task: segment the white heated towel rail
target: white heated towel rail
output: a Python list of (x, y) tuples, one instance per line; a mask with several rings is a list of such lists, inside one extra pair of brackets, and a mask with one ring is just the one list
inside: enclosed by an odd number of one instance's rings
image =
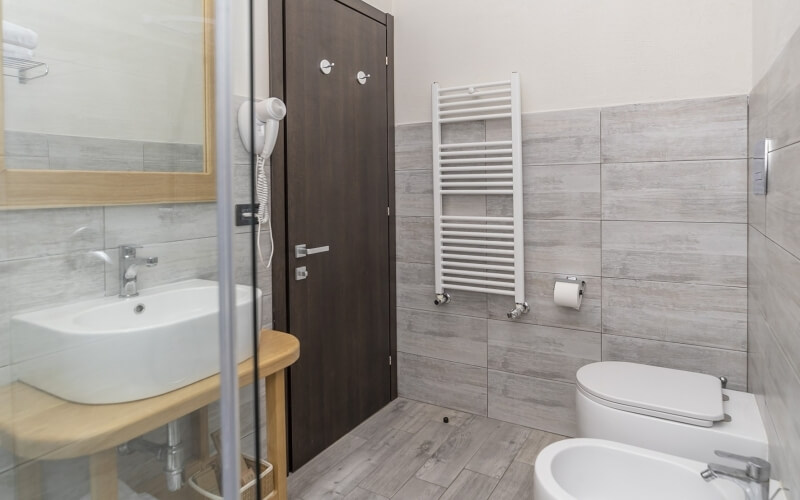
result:
[[(511, 80), (444, 88), (437, 83), (432, 84), (433, 175), (435, 259), (435, 304), (442, 305), (451, 301), (447, 290), (473, 291), (514, 297), (515, 306), (507, 315), (514, 320), (529, 310), (524, 291), (523, 188), (522, 175), (520, 82), (518, 73), (512, 73)], [(513, 216), (499, 217), (452, 215), (443, 213), (444, 198), (453, 195), (511, 196)], [(509, 119), (508, 137), (501, 140), (461, 143), (442, 143), (442, 126), (450, 123)]]

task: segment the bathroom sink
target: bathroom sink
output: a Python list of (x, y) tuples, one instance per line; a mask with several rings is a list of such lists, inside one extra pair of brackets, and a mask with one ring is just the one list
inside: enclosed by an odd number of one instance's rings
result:
[[(116, 296), (70, 304), (12, 316), (12, 351), (16, 379), (66, 400), (88, 404), (120, 403), (152, 397), (180, 388), (219, 372), (218, 283), (206, 280), (190, 280), (140, 291), (140, 296), (123, 299)], [(252, 351), (253, 287), (238, 285), (236, 289), (236, 319), (237, 357), (240, 362), (250, 357)], [(261, 290), (256, 289), (256, 317), (260, 317)]]
[[(707, 464), (624, 444), (596, 439), (578, 438), (565, 440), (547, 446), (537, 457), (534, 470), (534, 499), (539, 500), (668, 500), (682, 499), (703, 500), (745, 500), (744, 490), (728, 480), (718, 479), (707, 482), (699, 474), (707, 468)], [(773, 481), (770, 488), (773, 492), (779, 490), (779, 483)], [(775, 499), (785, 499), (781, 491)]]

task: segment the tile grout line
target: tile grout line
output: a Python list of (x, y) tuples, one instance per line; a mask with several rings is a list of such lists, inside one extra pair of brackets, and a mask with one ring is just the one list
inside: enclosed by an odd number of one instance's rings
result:
[[(734, 285), (714, 283), (698, 283), (682, 281), (670, 281), (610, 275), (605, 275), (582, 274), (582, 277), (598, 279), (609, 279), (653, 283), (695, 286), (729, 288), (746, 289), (747, 285)], [(526, 271), (525, 274), (552, 275), (562, 275), (566, 273), (560, 273), (535, 270), (537, 271)], [(425, 265), (430, 266), (434, 264), (427, 262), (398, 261), (397, 263), (413, 265)], [(770, 239), (775, 244), (794, 257), (792, 253), (785, 249), (777, 243)], [(424, 311), (428, 310), (404, 306), (402, 308)], [(479, 316), (473, 316), (459, 313), (455, 315), (463, 315), (471, 317), (479, 318)], [(487, 319), (493, 319), (502, 320), (502, 318), (490, 318)], [(428, 311), (432, 313), (437, 311)], [(444, 313), (447, 314), (455, 314), (453, 313)]]
[[(749, 391), (750, 387), (750, 323), (749, 319), (750, 311), (750, 288), (751, 284), (750, 267), (750, 180), (751, 175), (750, 170), (751, 158), (750, 143), (751, 103), (750, 104), (751, 96), (749, 92), (746, 99), (746, 125), (745, 129), (746, 143), (746, 171), (745, 184), (746, 216), (747, 224), (745, 252), (746, 258), (746, 285), (748, 290), (745, 299), (745, 389)], [(765, 223), (766, 225), (766, 198), (765, 201)]]
[[(625, 222), (642, 223), (665, 224), (708, 224), (731, 225), (747, 225), (751, 223), (744, 221), (730, 221), (708, 220), (703, 221), (693, 220), (658, 220), (630, 218), (621, 219), (609, 218), (603, 218), (601, 214), (601, 218), (553, 218), (531, 217), (523, 217), (524, 222), (586, 222), (590, 223), (611, 222)], [(433, 215), (421, 214), (404, 214), (398, 213), (396, 217), (407, 219), (433, 219)]]
[(605, 217), (605, 213), (603, 203), (603, 172), (605, 163), (605, 159), (603, 153), (603, 135), (602, 131), (603, 117), (603, 108), (599, 109), (599, 134), (600, 156), (600, 170), (599, 174), (600, 188), (600, 275), (600, 340), (600, 361), (604, 361), (603, 335), (604, 337), (603, 308), (604, 290), (603, 283), (603, 251), (604, 247), (603, 242), (603, 233)]

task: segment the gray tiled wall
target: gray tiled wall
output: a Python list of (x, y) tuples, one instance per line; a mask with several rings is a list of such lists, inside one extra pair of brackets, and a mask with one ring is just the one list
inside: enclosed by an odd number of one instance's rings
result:
[(7, 168), (14, 169), (106, 171), (202, 172), (204, 172), (203, 144), (165, 143), (47, 134), (6, 130), (5, 135), (5, 160)]
[(781, 479), (790, 492), (790, 498), (800, 499), (800, 366), (800, 30), (793, 37), (768, 72), (752, 91), (750, 103), (749, 136), (751, 162), (761, 161), (763, 154), (757, 149), (757, 141), (766, 137), (773, 139), (770, 163), (768, 196), (749, 196), (749, 259), (748, 348), (749, 388), (756, 395), (767, 425), (771, 461), (774, 467), (774, 477)]
[[(526, 293), (532, 312), (513, 323), (504, 316), (513, 304), (506, 297), (452, 291), (453, 302), (440, 308), (433, 305), (432, 151), (430, 123), (397, 126), (396, 157), (399, 387), (400, 395), (563, 434), (575, 433), (574, 374), (581, 365), (600, 360), (626, 360), (728, 376), (732, 388), (745, 389), (747, 382), (747, 96), (737, 96), (522, 115), (523, 145)], [(575, 274), (588, 283), (580, 312), (555, 306), (551, 297), (555, 278)], [(507, 121), (451, 126), (443, 137), (488, 141), (507, 132)], [(509, 215), (510, 199), (502, 197), (460, 200), (453, 210), (470, 214)]]
[[(128, 243), (143, 245), (139, 255), (160, 257), (158, 266), (141, 271), (139, 286), (145, 288), (192, 278), (215, 279), (217, 270), (216, 203), (177, 204), (0, 211), (0, 275), (3, 285), (0, 289), (0, 386), (12, 381), (14, 355), (11, 351), (9, 325), (11, 315), (18, 312), (118, 293), (118, 245)], [(45, 470), (46, 499), (78, 499), (88, 491), (86, 460), (47, 463)], [(136, 454), (120, 459), (120, 478), (135, 486), (160, 475), (162, 465), (145, 455)], [(252, 284), (252, 278), (249, 227), (237, 227), (234, 234), (235, 270), (237, 283)], [(12, 140), (7, 146), (20, 157), (47, 158), (59, 144), (50, 135), (44, 143), (29, 135), (10, 133)], [(139, 163), (157, 158), (171, 158), (172, 164), (202, 161), (202, 149), (198, 158), (195, 151), (174, 145), (144, 146), (138, 144)], [(235, 156), (234, 174), (236, 203), (250, 203), (250, 162), (237, 136), (234, 140)], [(12, 453), (0, 450), (0, 498), (14, 498), (13, 485), (17, 462)], [(243, 443), (253, 450), (252, 387), (242, 391), (241, 406)], [(259, 267), (258, 285), (265, 294), (262, 303), (262, 325), (270, 327), (272, 320), (271, 274)], [(215, 418), (217, 406), (211, 405), (211, 429), (219, 426)], [(263, 232), (261, 241), (265, 251), (269, 252), (269, 233)], [(103, 148), (91, 147), (82, 151), (89, 156)], [(75, 150), (70, 150), (74, 160), (87, 159)], [(114, 158), (125, 158), (119, 152), (105, 155)], [(164, 437), (155, 432), (151, 438)]]

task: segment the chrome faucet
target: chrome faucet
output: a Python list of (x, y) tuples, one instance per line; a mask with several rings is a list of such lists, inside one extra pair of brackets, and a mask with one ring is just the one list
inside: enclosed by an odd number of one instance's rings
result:
[(746, 457), (727, 452), (716, 450), (715, 454), (720, 457), (736, 460), (744, 463), (746, 468), (742, 469), (716, 464), (709, 464), (707, 469), (701, 472), (701, 477), (707, 481), (719, 478), (732, 481), (745, 490), (747, 500), (769, 500), (769, 486), (771, 467), (770, 463), (765, 460), (755, 457)]
[(158, 263), (158, 257), (142, 258), (137, 258), (136, 253), (137, 248), (141, 248), (141, 246), (131, 245), (120, 245), (119, 251), (120, 290), (119, 296), (123, 298), (135, 297), (139, 295), (137, 287), (138, 267), (144, 265), (147, 267), (155, 267)]

